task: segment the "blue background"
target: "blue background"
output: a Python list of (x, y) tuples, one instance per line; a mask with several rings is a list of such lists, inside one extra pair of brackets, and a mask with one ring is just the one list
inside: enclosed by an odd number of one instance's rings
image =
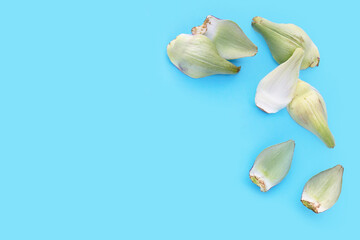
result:
[[(13, 1), (0, 2), (0, 112), (0, 239), (8, 240), (15, 239), (124, 239), (178, 240), (219, 239), (338, 239), (358, 236), (359, 195), (358, 122), (359, 60), (358, 3), (354, 1), (242, 1), (238, 0), (166, 1)], [(302, 71), (300, 77), (318, 89), (327, 103), (329, 125), (336, 139), (336, 148), (330, 150), (316, 137), (296, 124), (285, 110), (273, 115), (264, 114), (254, 104), (255, 91), (258, 83), (265, 75), (277, 66), (261, 36), (250, 27), (253, 16), (261, 16), (273, 21), (297, 24), (305, 30), (319, 48), (321, 59), (319, 67)], [(189, 33), (193, 26), (200, 25), (208, 14), (237, 22), (260, 50), (255, 57), (236, 60), (235, 64), (243, 66), (240, 73), (232, 76), (213, 76), (201, 79), (191, 79), (176, 69), (167, 58), (166, 45), (180, 33)], [(292, 168), (282, 183), (263, 194), (248, 178), (248, 173), (256, 157), (264, 148), (294, 138), (296, 145)], [(303, 186), (312, 175), (341, 163), (345, 168), (342, 194), (334, 207), (318, 216), (303, 206), (300, 201)]]

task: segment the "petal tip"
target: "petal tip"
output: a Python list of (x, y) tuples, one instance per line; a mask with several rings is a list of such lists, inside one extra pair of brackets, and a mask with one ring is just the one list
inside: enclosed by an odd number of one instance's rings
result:
[(254, 16), (256, 17), (253, 17), (252, 21), (252, 25), (256, 24), (261, 23), (262, 19), (262, 18), (258, 16)]

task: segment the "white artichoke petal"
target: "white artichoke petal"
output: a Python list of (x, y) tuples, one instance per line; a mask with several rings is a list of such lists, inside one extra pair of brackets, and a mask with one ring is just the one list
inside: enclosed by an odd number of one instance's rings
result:
[(340, 164), (334, 167), (321, 172), (313, 177), (307, 182), (305, 186), (302, 194), (301, 201), (306, 207), (317, 213), (323, 212), (330, 208), (335, 204), (339, 197), (341, 192), (342, 184), (342, 180), (344, 168)]
[(167, 51), (170, 61), (180, 70), (187, 75), (194, 78), (199, 78), (208, 76), (216, 74), (235, 74), (239, 72), (240, 68), (231, 63), (220, 56), (215, 46), (209, 38), (203, 35), (180, 34), (177, 38), (170, 42), (167, 47)]
[(238, 25), (234, 22), (229, 20), (225, 20), (219, 19), (213, 16), (209, 15), (206, 19), (203, 24), (197, 27), (192, 28), (192, 34), (202, 34), (206, 36), (213, 41), (220, 55), (221, 56), (226, 59), (236, 59), (246, 57), (255, 56), (258, 50), (257, 46), (253, 44)]
[(275, 23), (260, 17), (254, 17), (252, 24), (253, 28), (263, 36), (270, 50), (272, 55), (276, 61), (280, 64), (284, 62), (289, 59), (292, 55), (296, 48), (302, 48), (305, 52), (303, 61), (300, 69), (305, 69), (309, 67), (314, 67), (319, 65), (320, 55), (317, 47), (306, 33), (299, 27), (293, 24), (281, 24)]
[(253, 166), (249, 172), (250, 178), (255, 184), (259, 186), (261, 191), (265, 192), (282, 181), (289, 171), (291, 166), (295, 144), (294, 140), (290, 140), (285, 142), (271, 146), (263, 150), (258, 156), (255, 161)]
[(300, 48), (299, 48), (294, 51), (292, 56), (285, 62), (281, 64), (261, 80), (257, 88), (255, 99), (255, 103), (259, 108), (268, 113), (275, 113), (284, 108), (289, 104), (292, 99), (294, 95), (299, 75), (300, 67), (304, 55), (304, 51)]
[(320, 138), (329, 148), (335, 148), (335, 141), (333, 136), (328, 126), (326, 106), (325, 102), (323, 98), (318, 91), (309, 84), (303, 81), (298, 80), (298, 82), (294, 97), (287, 107), (287, 109), (291, 117), (300, 125), (306, 129), (310, 131)]

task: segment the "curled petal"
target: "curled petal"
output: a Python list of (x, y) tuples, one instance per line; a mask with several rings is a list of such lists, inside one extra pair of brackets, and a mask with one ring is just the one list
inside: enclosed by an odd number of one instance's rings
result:
[(304, 55), (304, 51), (300, 48), (298, 48), (289, 59), (285, 62), (281, 64), (261, 80), (257, 88), (255, 99), (255, 103), (259, 108), (268, 113), (275, 113), (284, 108), (289, 104), (292, 99), (294, 95), (299, 75), (300, 67)]
[(341, 192), (342, 184), (342, 180), (344, 168), (340, 164), (334, 167), (321, 172), (313, 177), (307, 182), (305, 186), (302, 194), (301, 201), (306, 207), (317, 213), (323, 212), (330, 208), (335, 204), (339, 197)]
[(309, 84), (303, 81), (299, 80), (297, 86), (294, 97), (290, 103), (287, 107), (287, 109), (291, 117), (300, 125), (306, 129), (310, 131), (320, 138), (329, 148), (335, 148), (335, 141), (333, 136), (329, 128), (327, 118), (327, 114), (325, 102), (323, 98), (318, 91)]
[(275, 23), (263, 18), (259, 17), (254, 17), (252, 24), (253, 28), (263, 36), (270, 50), (272, 55), (276, 61), (280, 64), (286, 61), (291, 57), (293, 53), (297, 48), (301, 48), (305, 51), (303, 61), (301, 65), (301, 69), (305, 69), (309, 67), (314, 67), (319, 65), (320, 57), (318, 49), (310, 38), (303, 29), (293, 24), (281, 24)]
[(238, 25), (234, 22), (229, 20), (225, 20), (219, 19), (213, 16), (209, 15), (206, 19), (203, 24), (197, 27), (192, 28), (192, 34), (202, 34), (206, 36), (213, 41), (220, 55), (221, 56), (226, 59), (236, 59), (246, 57), (255, 56), (258, 50), (257, 46), (253, 44)]
[(204, 35), (200, 35), (180, 34), (175, 40), (171, 41), (167, 47), (167, 51), (170, 61), (180, 70), (187, 75), (193, 78), (199, 78), (208, 76), (216, 74), (235, 74), (240, 71), (240, 67), (238, 67), (221, 57), (212, 41)]
[(286, 176), (290, 169), (292, 161), (295, 146), (295, 142), (292, 140), (290, 140), (285, 142), (271, 146), (267, 148), (260, 153), (256, 159), (254, 164), (249, 174), (251, 179), (255, 184), (259, 186), (261, 191), (265, 192), (282, 181), (282, 179)]

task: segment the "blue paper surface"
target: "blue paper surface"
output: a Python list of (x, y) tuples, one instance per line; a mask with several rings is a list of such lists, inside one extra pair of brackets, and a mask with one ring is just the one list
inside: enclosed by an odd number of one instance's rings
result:
[[(214, 0), (187, 1), (35, 1), (4, 1), (0, 3), (0, 107), (0, 239), (8, 240), (103, 239), (139, 240), (298, 239), (346, 239), (358, 235), (359, 199), (358, 182), (360, 167), (358, 152), (359, 131), (358, 122), (359, 56), (358, 1), (266, 1)], [(251, 18), (260, 16), (279, 23), (293, 23), (303, 28), (319, 48), (321, 59), (319, 67), (301, 71), (300, 78), (317, 88), (326, 101), (330, 128), (336, 140), (336, 147), (330, 150), (315, 136), (295, 123), (285, 109), (274, 115), (266, 115), (255, 106), (254, 100), (257, 83), (277, 66), (263, 38), (251, 28)], [(209, 14), (235, 21), (259, 48), (257, 56), (233, 61), (242, 68), (239, 74), (230, 76), (219, 75), (198, 79), (189, 78), (172, 65), (166, 54), (166, 45), (180, 33), (190, 33), (191, 27), (200, 25)], [(296, 142), (293, 164), (287, 177), (277, 186), (263, 194), (249, 179), (248, 173), (257, 155), (266, 147), (291, 139)], [(337, 203), (328, 211), (317, 215), (303, 206), (300, 201), (303, 186), (310, 177), (337, 164), (344, 165), (343, 190)]]

